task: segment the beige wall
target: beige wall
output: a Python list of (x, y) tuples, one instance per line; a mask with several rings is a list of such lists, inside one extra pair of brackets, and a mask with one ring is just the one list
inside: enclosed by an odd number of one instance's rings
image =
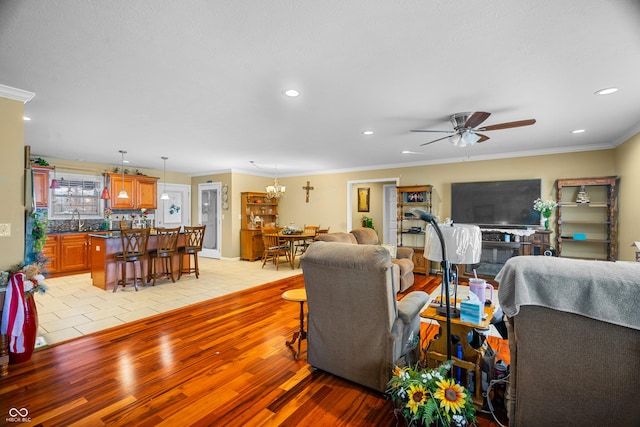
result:
[[(450, 216), (450, 183), (457, 182), (486, 181), (540, 178), (542, 182), (542, 199), (555, 199), (555, 180), (561, 178), (577, 178), (616, 175), (618, 170), (616, 166), (616, 150), (600, 150), (595, 151), (483, 161), (470, 161), (458, 163), (375, 170), (361, 172), (281, 178), (280, 182), (287, 186), (287, 196), (281, 200), (280, 207), (281, 217), (287, 224), (290, 220), (298, 224), (320, 224), (331, 227), (331, 231), (347, 231), (347, 182), (352, 181), (364, 181), (353, 185), (354, 189), (368, 186), (372, 188), (372, 214), (377, 228), (381, 230), (382, 222), (382, 194), (374, 197), (373, 188), (381, 185), (380, 180), (394, 181), (398, 177), (400, 185), (412, 185), (431, 184), (433, 188), (433, 212), (442, 219)], [(308, 179), (314, 188), (311, 192), (309, 204), (305, 203), (303, 187)], [(356, 225), (362, 214), (357, 212), (355, 194), (351, 194), (353, 221)], [(621, 251), (620, 259), (633, 260), (628, 253)], [(640, 153), (629, 153), (629, 158), (635, 155), (636, 163), (640, 158)], [(555, 217), (552, 217), (552, 229), (555, 229)], [(625, 208), (620, 201), (621, 213)], [(250, 191), (260, 191), (258, 186)], [(365, 180), (371, 180), (371, 185), (366, 184)], [(631, 165), (633, 160), (627, 159)]]
[(615, 149), (615, 153), (617, 174), (620, 178), (620, 184), (618, 202), (618, 259), (623, 260), (635, 260), (635, 247), (630, 246), (636, 241), (640, 241), (640, 221), (637, 219), (640, 212), (640, 193), (637, 188), (640, 183), (640, 133), (639, 133)]
[(24, 106), (22, 102), (0, 97), (0, 145), (2, 152), (0, 159), (0, 186), (2, 197), (2, 203), (0, 203), (0, 224), (10, 224), (11, 230), (11, 237), (0, 237), (0, 270), (5, 270), (13, 268), (24, 261), (25, 222), (24, 189), (25, 164), (24, 129), (24, 123), (23, 118)]

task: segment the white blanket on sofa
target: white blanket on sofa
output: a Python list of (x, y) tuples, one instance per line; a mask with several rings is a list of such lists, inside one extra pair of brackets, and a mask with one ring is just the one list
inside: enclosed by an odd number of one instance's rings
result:
[(498, 297), (500, 305), (507, 316), (512, 317), (516, 315), (522, 305), (535, 305), (581, 315), (609, 323), (640, 330), (640, 263), (592, 261), (540, 256), (521, 256), (510, 258), (495, 279), (499, 284)]

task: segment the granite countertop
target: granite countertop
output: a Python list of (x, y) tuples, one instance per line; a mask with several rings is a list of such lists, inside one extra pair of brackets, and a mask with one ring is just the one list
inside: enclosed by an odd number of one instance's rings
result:
[(89, 236), (103, 239), (120, 238), (120, 232), (118, 231), (110, 231), (112, 232), (103, 233), (97, 234), (99, 233), (89, 233)]

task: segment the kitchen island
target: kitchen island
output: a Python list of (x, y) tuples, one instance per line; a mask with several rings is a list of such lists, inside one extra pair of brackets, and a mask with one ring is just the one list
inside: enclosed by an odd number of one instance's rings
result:
[[(122, 244), (119, 232), (113, 232), (104, 234), (91, 234), (91, 271), (92, 285), (104, 290), (113, 290), (116, 284), (116, 255), (122, 251)], [(177, 281), (180, 261), (180, 255), (177, 251), (173, 258), (173, 273)], [(157, 235), (151, 234), (148, 241), (147, 250), (157, 249)], [(178, 240), (178, 248), (183, 247), (185, 240), (184, 234), (180, 233)], [(132, 265), (127, 265), (127, 277), (133, 277)], [(143, 260), (143, 270), (146, 275), (149, 259)], [(185, 257), (184, 261), (188, 266), (189, 257)]]

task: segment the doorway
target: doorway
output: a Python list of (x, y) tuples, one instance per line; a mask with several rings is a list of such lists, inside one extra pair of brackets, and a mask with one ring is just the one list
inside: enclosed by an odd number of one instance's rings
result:
[(198, 223), (206, 226), (203, 244), (203, 248), (199, 255), (204, 257), (221, 259), (221, 182), (209, 183), (198, 184)]
[[(373, 209), (380, 209), (383, 215), (382, 228), (382, 232), (378, 231), (378, 235), (382, 238), (385, 244), (388, 238), (390, 243), (395, 241), (395, 232), (396, 228), (395, 217), (395, 187), (399, 185), (399, 178), (377, 178), (362, 180), (357, 180), (347, 181), (347, 231), (351, 231), (353, 222), (353, 188), (355, 184), (378, 183), (383, 183), (382, 199), (382, 205), (372, 206)], [(393, 208), (392, 213), (387, 212), (392, 205), (389, 199), (391, 190), (388, 188), (393, 188)], [(391, 224), (393, 224), (393, 229), (390, 229)]]

